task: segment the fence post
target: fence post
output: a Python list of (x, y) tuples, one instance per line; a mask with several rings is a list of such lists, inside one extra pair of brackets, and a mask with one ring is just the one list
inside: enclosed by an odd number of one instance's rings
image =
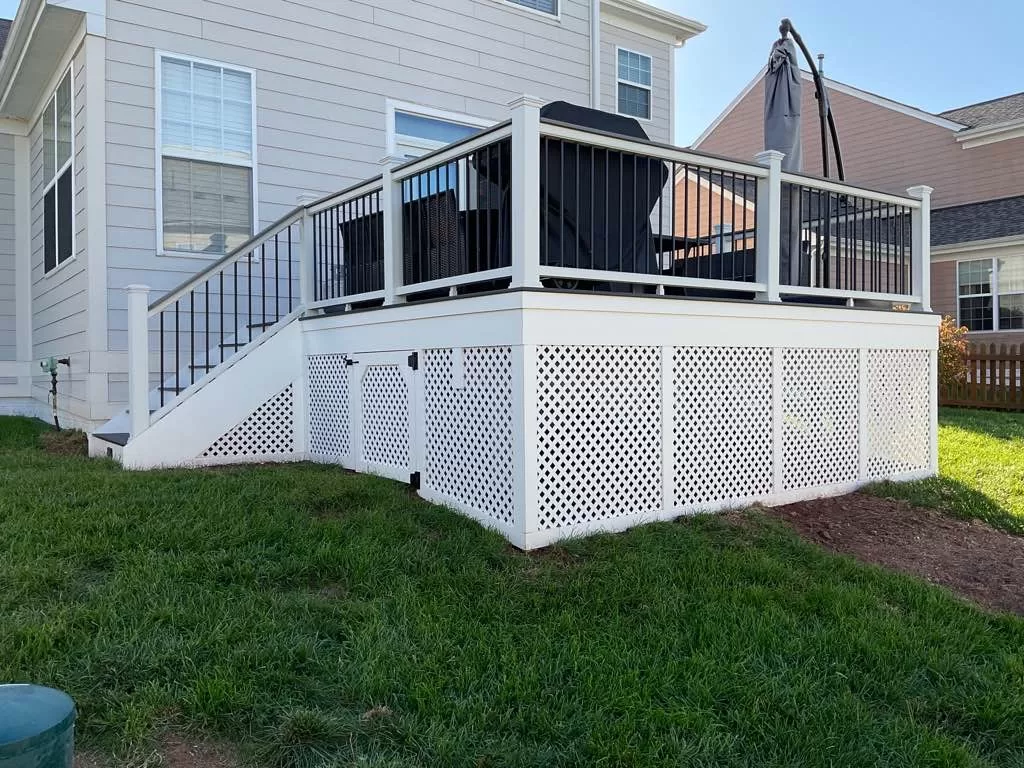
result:
[(921, 312), (931, 312), (930, 244), (930, 196), (934, 189), (924, 184), (908, 188), (907, 194), (920, 201), (920, 208), (912, 211), (912, 293), (919, 297)]
[[(149, 309), (148, 295), (151, 289), (145, 285), (133, 284), (125, 288), (128, 298), (128, 374), (129, 384), (128, 403), (130, 419), (130, 432), (132, 437), (136, 437), (150, 427), (149, 370), (149, 346), (148, 331)], [(161, 381), (158, 386), (164, 386)]]
[(313, 195), (304, 194), (298, 197), (297, 204), (304, 209), (300, 224), (299, 267), (299, 287), (300, 305), (307, 306), (316, 301), (315, 289), (313, 231), (314, 221), (308, 207), (319, 198)]
[(540, 108), (544, 102), (532, 96), (524, 95), (509, 103), (512, 113), (511, 159), (512, 163), (511, 211), (512, 276), (511, 289), (540, 287), (540, 158)]
[(757, 205), (755, 226), (756, 280), (766, 284), (766, 290), (756, 296), (760, 301), (780, 302), (779, 285), (781, 249), (782, 184), (781, 180), (783, 153), (775, 150), (768, 150), (755, 155), (755, 161), (768, 168), (768, 177), (757, 179)]
[(402, 218), (402, 185), (394, 181), (392, 173), (395, 158), (387, 156), (381, 160), (382, 170), (381, 208), (384, 223), (383, 242), (383, 261), (384, 305), (391, 305), (404, 302), (406, 297), (397, 295), (396, 291), (403, 285)]

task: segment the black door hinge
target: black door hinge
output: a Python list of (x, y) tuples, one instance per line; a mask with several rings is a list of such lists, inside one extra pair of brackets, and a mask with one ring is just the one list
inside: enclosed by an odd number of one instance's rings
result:
[(419, 490), (421, 486), (421, 476), (419, 471), (410, 474), (409, 483), (410, 487), (414, 490)]
[(359, 362), (351, 358), (347, 355), (343, 355), (342, 357), (346, 366), (352, 366)]
[(408, 357), (408, 363), (409, 367), (413, 370), (418, 370), (419, 365), (419, 361), (418, 352), (412, 352)]

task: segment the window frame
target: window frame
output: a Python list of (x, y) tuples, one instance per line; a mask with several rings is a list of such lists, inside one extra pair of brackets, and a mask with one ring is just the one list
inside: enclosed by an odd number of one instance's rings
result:
[[(642, 122), (649, 123), (653, 122), (653, 88), (654, 78), (653, 55), (622, 46), (616, 45), (613, 64), (615, 76), (615, 114), (635, 119)], [(650, 61), (651, 77), (651, 85), (646, 85), (621, 78), (619, 74), (619, 61), (620, 51), (644, 57)], [(643, 89), (648, 92), (648, 117), (643, 117), (621, 112), (619, 108), (620, 86), (624, 84), (633, 87)]]
[[(53, 188), (56, 210), (58, 193), (57, 184), (64, 172), (70, 169), (71, 197), (70, 224), (71, 228), (71, 251), (69, 256), (63, 260), (59, 260), (59, 212), (55, 210), (55, 246), (57, 250), (54, 267), (46, 269), (46, 241), (45, 212), (43, 214), (44, 221), (43, 234), (43, 271), (44, 278), (53, 275), (66, 265), (75, 261), (77, 257), (75, 186), (76, 123), (75, 116), (75, 80), (73, 63), (69, 63), (56, 80), (49, 98), (41, 102), (37, 122), (41, 127), (40, 138), (40, 162), (45, 173), (45, 159), (44, 154), (46, 144), (45, 129), (42, 125), (48, 107), (52, 104), (54, 108), (54, 175), (49, 179), (44, 179), (39, 203), (45, 207), (46, 197)], [(59, 118), (56, 105), (57, 94), (65, 78), (68, 78), (70, 93), (70, 153), (68, 159), (58, 168), (56, 162), (59, 142), (56, 133), (56, 123)]]
[(400, 112), (420, 117), (482, 129), (492, 128), (495, 122), (473, 115), (435, 108), (409, 102), (395, 100), (388, 98), (385, 102), (386, 155), (390, 158), (400, 159), (404, 162), (407, 158), (403, 155), (399, 157), (399, 147), (407, 146), (422, 150), (423, 155), (447, 145), (443, 143), (409, 136), (408, 140), (399, 141), (398, 137), (405, 135), (397, 133), (396, 122), (396, 113)]
[(162, 97), (163, 59), (173, 59), (248, 74), (250, 79), (251, 135), (252, 144), (249, 163), (241, 162), (226, 158), (215, 160), (196, 152), (168, 152), (167, 156), (176, 159), (210, 163), (251, 169), (251, 237), (260, 230), (258, 217), (259, 197), (256, 86), (256, 70), (245, 66), (157, 49), (155, 53), (155, 179), (156, 255), (161, 256), (210, 260), (222, 259), (225, 254), (170, 249), (164, 248), (163, 191), (163, 158)]
[[(972, 330), (968, 333), (1003, 333), (1024, 332), (1024, 329), (1016, 328), (1001, 328), (1000, 299), (1003, 295), (999, 288), (999, 259), (1016, 258), (1024, 259), (1024, 253), (1017, 253), (1002, 257), (998, 256), (966, 258), (955, 260), (956, 290), (956, 317), (958, 326), (963, 326), (960, 302), (962, 298), (975, 298), (992, 297), (992, 328), (988, 330)], [(991, 271), (990, 293), (960, 295), (959, 271), (961, 263), (981, 262), (990, 261)], [(1017, 292), (1007, 292), (1005, 296), (1013, 296), (1024, 295), (1024, 291)]]
[(557, 11), (553, 14), (545, 11), (529, 7), (513, 0), (495, 0), (506, 6), (521, 12), (525, 12), (541, 19), (552, 21), (561, 22), (563, 4), (565, 0), (556, 0)]

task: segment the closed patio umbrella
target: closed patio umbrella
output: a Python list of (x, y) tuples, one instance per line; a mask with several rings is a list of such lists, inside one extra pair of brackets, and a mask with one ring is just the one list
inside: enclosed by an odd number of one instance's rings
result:
[(776, 150), (785, 154), (782, 164), (783, 170), (798, 172), (802, 169), (801, 111), (802, 83), (795, 42), (786, 35), (773, 44), (765, 77), (764, 125), (764, 150)]

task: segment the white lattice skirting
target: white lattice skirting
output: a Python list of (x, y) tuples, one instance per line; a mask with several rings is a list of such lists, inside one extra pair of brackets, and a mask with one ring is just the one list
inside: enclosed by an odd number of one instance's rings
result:
[[(420, 476), (420, 493), (501, 531), (518, 546), (535, 547), (569, 536), (626, 528), (643, 522), (764, 502), (770, 504), (848, 491), (868, 481), (928, 475), (934, 464), (931, 384), (934, 353), (925, 349), (879, 350), (713, 346), (554, 345), (424, 349), (415, 374), (405, 368), (406, 351), (372, 359), (331, 353), (307, 358), (310, 451), (314, 458), (400, 478)], [(219, 442), (229, 446), (241, 439), (233, 433)]]

